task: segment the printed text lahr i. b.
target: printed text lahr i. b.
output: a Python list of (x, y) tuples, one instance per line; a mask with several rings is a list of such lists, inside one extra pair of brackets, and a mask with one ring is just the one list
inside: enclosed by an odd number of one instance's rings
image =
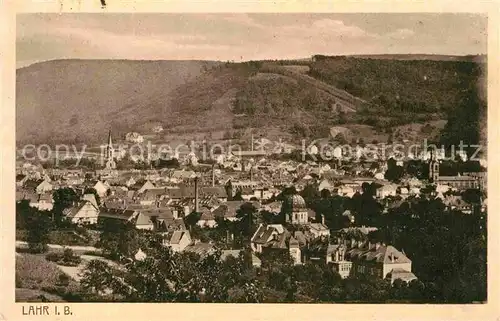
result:
[(22, 308), (22, 314), (24, 315), (39, 316), (62, 315), (73, 315), (69, 306), (62, 306), (38, 305), (23, 305)]

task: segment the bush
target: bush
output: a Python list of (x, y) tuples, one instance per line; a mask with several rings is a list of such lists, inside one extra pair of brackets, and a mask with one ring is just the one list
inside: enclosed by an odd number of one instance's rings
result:
[(64, 249), (64, 253), (54, 252), (50, 253), (46, 255), (46, 260), (53, 262), (60, 265), (67, 266), (76, 266), (80, 264), (81, 262), (81, 258), (77, 255), (75, 255), (71, 249)]

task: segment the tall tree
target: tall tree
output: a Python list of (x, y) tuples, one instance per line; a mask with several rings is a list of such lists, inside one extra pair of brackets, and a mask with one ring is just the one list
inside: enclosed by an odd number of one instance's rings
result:
[(50, 239), (49, 236), (52, 226), (50, 219), (48, 216), (35, 210), (27, 220), (26, 224), (27, 234), (27, 241), (30, 251), (36, 253), (41, 253), (46, 252), (48, 248), (47, 245)]

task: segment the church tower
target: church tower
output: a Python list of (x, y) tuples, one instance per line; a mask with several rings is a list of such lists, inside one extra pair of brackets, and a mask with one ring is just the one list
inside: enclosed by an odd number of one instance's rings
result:
[(110, 129), (108, 137), (108, 142), (106, 148), (105, 156), (106, 164), (106, 169), (114, 169), (116, 168), (116, 164), (114, 160), (114, 150), (112, 142), (111, 131)]
[(434, 182), (432, 183), (437, 183), (439, 176), (439, 161), (434, 157), (434, 153), (431, 149), (431, 155), (429, 163), (429, 181)]

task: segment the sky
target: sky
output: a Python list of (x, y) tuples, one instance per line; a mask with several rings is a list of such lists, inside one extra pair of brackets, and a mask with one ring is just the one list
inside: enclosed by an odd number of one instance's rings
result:
[(16, 62), (18, 68), (37, 62), (56, 59), (82, 59), (203, 60), (240, 61), (245, 60), (306, 58), (315, 54), (336, 55), (361, 54), (439, 54), (452, 55), (487, 54), (487, 17), (482, 15), (441, 13), (425, 14), (380, 13), (298, 14), (285, 13), (279, 14), (168, 14), (70, 13), (66, 14), (48, 13), (32, 13), (17, 15), (16, 44)]

